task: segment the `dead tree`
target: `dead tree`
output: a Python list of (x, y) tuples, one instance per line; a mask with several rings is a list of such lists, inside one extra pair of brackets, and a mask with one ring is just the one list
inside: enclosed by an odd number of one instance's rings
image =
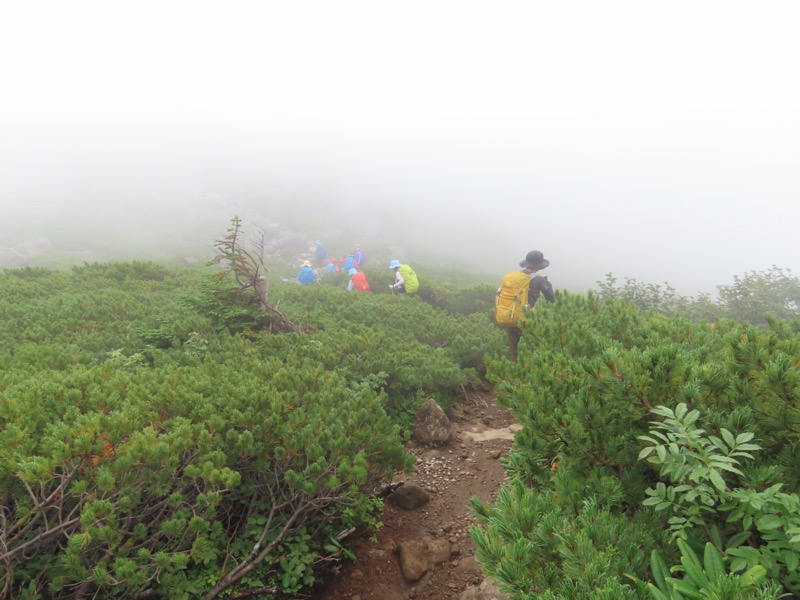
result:
[(210, 263), (221, 265), (220, 277), (232, 276), (238, 288), (238, 293), (251, 296), (258, 305), (261, 311), (271, 314), (269, 331), (283, 333), (301, 331), (300, 327), (296, 325), (275, 307), (269, 304), (270, 282), (270, 272), (264, 261), (265, 231), (259, 227), (250, 242), (253, 247), (252, 251), (245, 248), (244, 244), (241, 219), (235, 215), (224, 237), (215, 241), (214, 245), (215, 255)]

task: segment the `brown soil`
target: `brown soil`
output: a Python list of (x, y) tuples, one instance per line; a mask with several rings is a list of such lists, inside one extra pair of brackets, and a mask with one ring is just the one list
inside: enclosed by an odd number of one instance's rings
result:
[[(399, 477), (395, 480), (416, 484), (431, 493), (431, 501), (415, 511), (407, 511), (385, 502), (382, 527), (371, 541), (367, 535), (349, 542), (357, 561), (342, 564), (337, 573), (330, 575), (310, 597), (321, 600), (438, 600), (458, 597), (466, 588), (479, 584), (483, 578), (474, 556), (474, 545), (469, 535), (469, 526), (475, 522), (470, 503), (472, 496), (486, 502), (493, 501), (500, 486), (505, 480), (505, 472), (498, 459), (511, 449), (514, 423), (510, 410), (497, 406), (494, 393), (478, 392), (471, 394), (449, 413), (456, 436), (448, 445), (435, 449), (423, 448), (409, 442), (406, 448), (418, 458), (416, 473)], [(449, 540), (452, 548), (450, 561), (437, 565), (416, 582), (407, 584), (400, 571), (397, 553), (398, 544), (421, 538), (437, 538)]]

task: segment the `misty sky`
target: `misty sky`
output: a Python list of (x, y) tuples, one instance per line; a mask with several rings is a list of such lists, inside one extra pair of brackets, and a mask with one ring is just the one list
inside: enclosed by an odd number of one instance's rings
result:
[[(800, 4), (794, 1), (592, 2), (281, 2), (78, 1), (5, 2), (0, 15), (0, 247), (12, 245), (29, 233), (22, 224), (61, 224), (61, 241), (74, 227), (76, 249), (93, 228), (130, 227), (169, 215), (175, 237), (188, 236), (200, 217), (264, 211), (242, 217), (266, 218), (286, 207), (324, 214), (359, 240), (380, 239), (403, 245), (415, 261), (437, 260), (502, 276), (532, 249), (540, 249), (551, 262), (548, 273), (555, 286), (585, 291), (608, 272), (654, 283), (668, 282), (687, 295), (732, 282), (732, 276), (777, 265), (800, 274), (800, 34)], [(29, 235), (56, 235), (46, 229)]]

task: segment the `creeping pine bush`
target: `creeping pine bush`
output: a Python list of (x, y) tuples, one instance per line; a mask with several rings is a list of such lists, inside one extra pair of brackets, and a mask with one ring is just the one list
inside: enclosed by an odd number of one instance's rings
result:
[(199, 598), (255, 589), (292, 593), (313, 582), (319, 561), (348, 555), (336, 536), (353, 527), (376, 527), (379, 503), (372, 494), (396, 472), (412, 468), (412, 460), (402, 449), (400, 432), (386, 414), (387, 398), (378, 372), (347, 378), (302, 349), (315, 335), (270, 336), (253, 330), (234, 335), (179, 299), (197, 289), (200, 273), (178, 275), (145, 265), (88, 266), (66, 273), (3, 272), (0, 290), (0, 312), (11, 317), (0, 322), (0, 532), (0, 587), (7, 598), (137, 597)]
[(64, 368), (77, 364), (87, 365), (101, 363), (109, 353), (121, 348), (127, 353), (139, 352), (151, 345), (165, 347), (176, 345), (187, 339), (191, 332), (201, 332), (210, 329), (210, 320), (180, 306), (180, 294), (196, 284), (197, 276), (189, 273), (171, 273), (152, 263), (121, 263), (110, 265), (90, 264), (65, 272), (51, 271), (49, 275), (30, 278), (25, 270), (9, 270), (0, 272), (0, 304), (3, 308), (4, 319), (0, 319), (0, 364), (0, 379), (6, 374)]
[(487, 353), (500, 353), (505, 336), (483, 315), (454, 315), (432, 306), (418, 298), (350, 292), (325, 286), (275, 286), (272, 297), (280, 300), (282, 309), (297, 323), (302, 323), (314, 332), (312, 339), (298, 344), (298, 351), (311, 353), (331, 368), (340, 368), (346, 378), (359, 379), (370, 373), (386, 373), (386, 390), (392, 403), (406, 403), (420, 392), (433, 396), (446, 407), (462, 395), (465, 387), (475, 385), (484, 374), (483, 355)]
[[(475, 505), (480, 525), (472, 530), (482, 568), (495, 577), (515, 598), (620, 597), (688, 598), (775, 598), (781, 593), (798, 594), (798, 444), (797, 409), (800, 391), (800, 339), (793, 328), (774, 322), (768, 329), (727, 321), (697, 324), (685, 319), (644, 313), (636, 306), (616, 299), (604, 300), (590, 292), (585, 298), (560, 292), (557, 303), (541, 305), (527, 315), (518, 362), (487, 360), (488, 377), (497, 385), (500, 401), (511, 407), (522, 426), (506, 464), (512, 480), (493, 506)], [(724, 559), (719, 578), (703, 575), (688, 593), (683, 561), (703, 557), (706, 541)], [(656, 582), (653, 567), (640, 559), (657, 554), (678, 587)], [(622, 540), (633, 553), (620, 555), (608, 540)], [(540, 532), (545, 524), (557, 527), (550, 538)], [(602, 517), (583, 518), (588, 510), (603, 510)]]
[(295, 593), (308, 587), (317, 575), (317, 564), (349, 554), (336, 537), (352, 528), (377, 528), (380, 503), (373, 494), (397, 472), (413, 468), (413, 459), (403, 450), (400, 424), (407, 428), (410, 408), (428, 396), (452, 402), (481, 376), (480, 355), (499, 346), (500, 334), (487, 319), (451, 314), (415, 298), (349, 293), (332, 287), (273, 286), (275, 301), (305, 332), (270, 336), (257, 315), (236, 316), (240, 308), (218, 280), (210, 293), (200, 270), (177, 274), (146, 263), (86, 266), (67, 273), (0, 273), (0, 342), (0, 479), (0, 588), (8, 598), (109, 597), (212, 598), (232, 593)]
[(647, 569), (649, 549), (655, 547), (660, 538), (651, 534), (655, 519), (643, 513), (632, 518), (615, 510), (623, 495), (619, 486), (608, 480), (600, 484), (594, 495), (579, 502), (565, 503), (558, 491), (532, 489), (518, 479), (502, 487), (493, 507), (472, 499), (478, 525), (470, 529), (476, 545), (476, 555), (485, 573), (499, 582), (502, 589), (515, 598), (535, 598), (580, 600), (585, 598), (630, 599), (641, 598), (625, 579), (623, 574), (643, 572)]
[[(373, 520), (370, 494), (396, 470), (411, 467), (395, 430), (382, 409), (380, 396), (366, 388), (353, 391), (339, 376), (311, 363), (290, 368), (257, 352), (225, 356), (196, 368), (170, 367), (130, 371), (96, 367), (80, 367), (64, 373), (48, 373), (26, 383), (10, 386), (0, 396), (0, 442), (4, 564), (2, 583), (18, 597), (36, 597), (27, 583), (36, 582), (35, 591), (59, 598), (75, 594), (132, 597), (148, 592), (164, 598), (191, 598), (221, 590), (243, 578), (290, 592), (313, 581), (313, 557), (326, 553), (340, 531)], [(288, 574), (283, 557), (288, 550), (297, 554), (297, 563)]]

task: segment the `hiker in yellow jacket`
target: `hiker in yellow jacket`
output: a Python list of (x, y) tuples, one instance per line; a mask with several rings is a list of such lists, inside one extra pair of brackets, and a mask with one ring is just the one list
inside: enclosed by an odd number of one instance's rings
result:
[(549, 302), (555, 302), (554, 290), (547, 278), (535, 274), (550, 265), (541, 251), (532, 251), (527, 254), (525, 259), (519, 263), (523, 271), (514, 271), (506, 274), (502, 279), (496, 294), (495, 308), (494, 313), (496, 323), (505, 329), (508, 337), (510, 350), (510, 359), (516, 363), (518, 347), (522, 332), (518, 322), (523, 306), (533, 307), (541, 294)]
[(416, 274), (410, 266), (405, 264), (401, 264), (399, 260), (392, 260), (388, 266), (395, 271), (395, 283), (388, 286), (393, 293), (399, 293), (402, 295), (411, 295), (417, 292), (419, 288), (419, 282)]

